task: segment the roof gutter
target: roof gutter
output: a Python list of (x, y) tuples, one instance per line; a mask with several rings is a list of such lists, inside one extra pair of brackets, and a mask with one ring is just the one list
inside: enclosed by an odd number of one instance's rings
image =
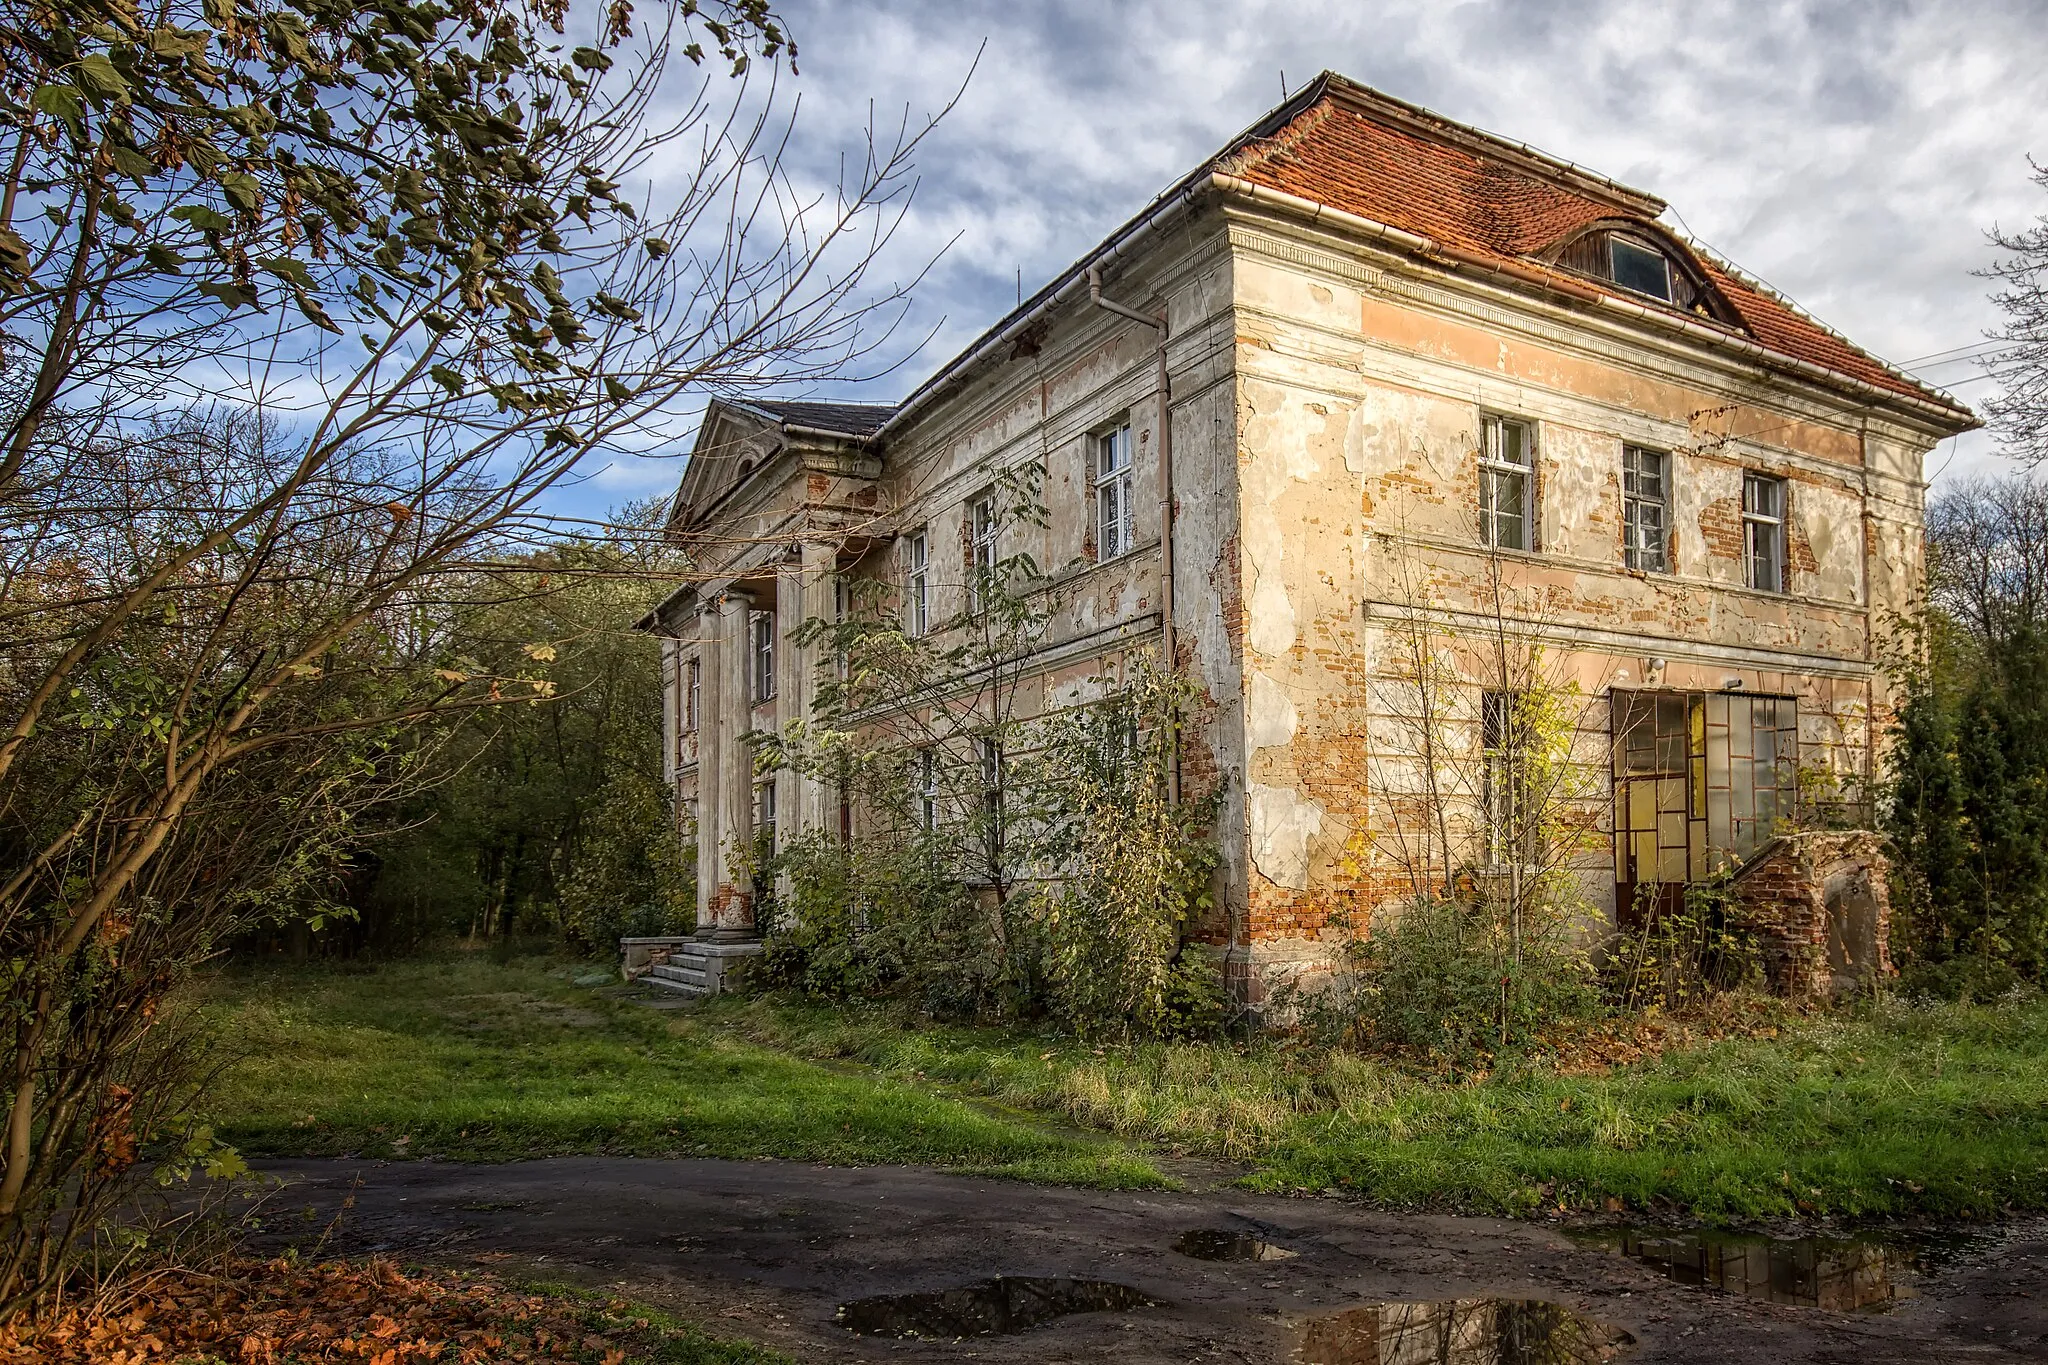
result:
[(1313, 224), (1325, 223), (1461, 269), (1511, 278), (1630, 318), (1676, 332), (1708, 345), (1866, 397), (1897, 405), (1952, 424), (1960, 417), (1969, 420), (1970, 429), (1982, 424), (1966, 407), (1945, 404), (1875, 384), (1858, 377), (1766, 347), (1746, 337), (1629, 301), (1512, 261), (1485, 256), (1308, 199), (1221, 173), (1212, 173), (1210, 183), (1221, 192), (1269, 206)]
[[(1174, 587), (1174, 478), (1169, 354), (1170, 314), (1164, 303), (1156, 314), (1148, 314), (1105, 296), (1100, 269), (1092, 264), (1085, 272), (1090, 298), (1095, 307), (1156, 330), (1155, 400), (1157, 407), (1156, 475), (1160, 524), (1160, 551), (1158, 585), (1161, 626), (1161, 665), (1169, 674), (1178, 674)], [(1181, 804), (1179, 738), (1177, 732), (1168, 736), (1167, 801), (1170, 808)]]

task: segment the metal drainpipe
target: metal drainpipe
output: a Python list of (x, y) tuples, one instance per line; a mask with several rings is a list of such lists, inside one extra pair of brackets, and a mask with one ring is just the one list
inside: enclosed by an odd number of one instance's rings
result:
[[(1092, 302), (1111, 313), (1154, 328), (1157, 336), (1155, 392), (1158, 408), (1158, 436), (1157, 458), (1160, 519), (1160, 569), (1158, 594), (1160, 602), (1163, 662), (1169, 672), (1177, 672), (1177, 651), (1174, 612), (1174, 571), (1173, 548), (1174, 506), (1169, 364), (1168, 359), (1169, 321), (1164, 305), (1158, 315), (1149, 315), (1103, 296), (1100, 268), (1091, 266), (1086, 273)], [(1174, 735), (1167, 776), (1169, 805), (1178, 805), (1180, 798), (1179, 739)]]

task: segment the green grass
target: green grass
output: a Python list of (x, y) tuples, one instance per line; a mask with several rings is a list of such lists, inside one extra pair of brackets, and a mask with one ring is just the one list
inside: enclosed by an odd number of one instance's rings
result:
[(739, 1034), (796, 1052), (856, 1059), (883, 1074), (935, 1079), (1100, 1128), (1127, 1139), (1250, 1164), (1247, 1186), (1270, 1192), (1337, 1190), (1384, 1203), (1529, 1215), (1546, 1208), (1605, 1209), (1608, 1200), (1716, 1217), (1970, 1215), (2048, 1207), (2048, 1003), (2037, 997), (1988, 1006), (1879, 1004), (1788, 1022), (1780, 1035), (1715, 1042), (1600, 1075), (1561, 1075), (1538, 1064), (1500, 1071), (1477, 1083), (1444, 1083), (1353, 1054), (1274, 1043), (1089, 1048), (1067, 1041), (968, 1028), (904, 1030), (873, 1019), (771, 1001), (719, 1001), (709, 1013)]
[(332, 1155), (497, 1160), (577, 1153), (790, 1158), (840, 1164), (921, 1163), (1032, 1180), (1121, 1188), (1171, 1185), (1145, 1156), (1120, 1140), (1054, 1132), (893, 1078), (836, 1070), (695, 1022), (568, 983), (575, 971), (540, 963), (496, 964), (477, 953), (392, 963), (371, 971), (306, 969), (228, 972), (210, 982), (200, 1009), (231, 1060), (206, 1102), (219, 1135), (251, 1156)]
[[(1059, 1182), (1123, 1188), (1169, 1184), (1145, 1152), (1160, 1149), (1243, 1164), (1248, 1187), (1278, 1192), (1337, 1190), (1381, 1203), (1528, 1215), (1545, 1209), (1660, 1208), (1711, 1217), (1969, 1215), (2048, 1207), (2048, 1003), (2037, 996), (1989, 1006), (1877, 1004), (1787, 1022), (1780, 1035), (1707, 1043), (1600, 1075), (1562, 1075), (1540, 1064), (1500, 1069), (1477, 1083), (1448, 1083), (1353, 1054), (1279, 1042), (1096, 1047), (1033, 1031), (916, 1025), (885, 1009), (836, 1010), (777, 998), (724, 999), (684, 1012), (658, 1013), (567, 982), (572, 970), (467, 956), (398, 963), (369, 972), (232, 973), (217, 982), (207, 1010), (241, 1058), (212, 1099), (222, 1134), (252, 1154), (426, 1155), (487, 1160), (576, 1152), (787, 1157), (838, 1163), (924, 1163)], [(1049, 1129), (1034, 1113), (1099, 1131), (1100, 1139)]]

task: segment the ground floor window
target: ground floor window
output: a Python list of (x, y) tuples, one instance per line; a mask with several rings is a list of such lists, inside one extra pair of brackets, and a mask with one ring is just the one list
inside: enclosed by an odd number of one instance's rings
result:
[(1797, 784), (1798, 722), (1796, 698), (1742, 693), (1615, 690), (1612, 700), (1616, 877), (1625, 914), (1649, 888), (1675, 887), (1705, 878), (1748, 859), (1794, 817)]

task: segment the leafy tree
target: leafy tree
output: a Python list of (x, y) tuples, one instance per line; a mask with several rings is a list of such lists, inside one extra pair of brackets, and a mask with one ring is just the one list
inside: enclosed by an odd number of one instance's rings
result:
[(366, 845), (377, 865), (358, 923), (337, 925), (336, 932), (355, 942), (402, 948), (435, 933), (508, 934), (518, 925), (558, 933), (585, 950), (609, 950), (622, 933), (676, 933), (690, 926), (694, 894), (690, 862), (663, 779), (662, 667), (656, 641), (630, 629), (669, 585), (676, 557), (662, 548), (648, 508), (622, 517), (619, 536), (604, 543), (571, 541), (495, 569), (480, 582), (481, 603), (453, 612), (446, 628), (448, 649), (502, 675), (544, 660), (553, 697), (470, 713), (450, 732), (423, 746), (423, 790), (395, 815), (399, 829)]
[[(320, 883), (359, 812), (418, 779), (420, 727), (548, 695), (545, 659), (496, 670), (450, 650), (442, 609), (530, 543), (541, 499), (597, 452), (654, 438), (680, 395), (835, 372), (866, 351), (896, 294), (862, 282), (899, 209), (913, 137), (879, 149), (834, 196), (809, 194), (776, 164), (777, 120), (743, 84), (750, 64), (792, 51), (767, 5), (751, 0), (666, 5), (643, 25), (628, 2), (361, 0), (43, 0), (0, 16), (0, 854), (0, 1313), (49, 1290), (101, 1194), (98, 1138), (145, 1112), (130, 1092), (169, 1083), (173, 1068), (141, 1063), (167, 991), (251, 913)], [(670, 55), (701, 63), (710, 48), (740, 80), (704, 81), (668, 126), (648, 127)], [(659, 205), (622, 189), (662, 158)], [(166, 923), (155, 940), (109, 934), (153, 915)], [(237, 810), (269, 801), (246, 831)]]
[(1221, 859), (1211, 832), (1221, 793), (1177, 804), (1168, 801), (1167, 776), (1196, 693), (1192, 683), (1139, 657), (1125, 686), (1103, 704), (1057, 712), (1036, 726), (1030, 769), (1032, 805), (1026, 824), (1031, 861), (1043, 876), (1034, 903), (1055, 1012), (1082, 1031), (1118, 1030), (1152, 1036), (1220, 1023), (1221, 1001), (1215, 964), (1185, 944), (1186, 927), (1212, 905), (1211, 878)]
[(1924, 982), (1945, 989), (1993, 989), (2016, 974), (2037, 978), (2048, 966), (2048, 620), (2048, 600), (2040, 592), (2041, 566), (2048, 553), (2048, 486), (2025, 475), (1959, 484), (1935, 502), (1929, 513), (1930, 604), (1925, 647), (1904, 676), (1906, 696), (1893, 731), (1885, 818), (1897, 855), (1901, 886), (1901, 946)]

